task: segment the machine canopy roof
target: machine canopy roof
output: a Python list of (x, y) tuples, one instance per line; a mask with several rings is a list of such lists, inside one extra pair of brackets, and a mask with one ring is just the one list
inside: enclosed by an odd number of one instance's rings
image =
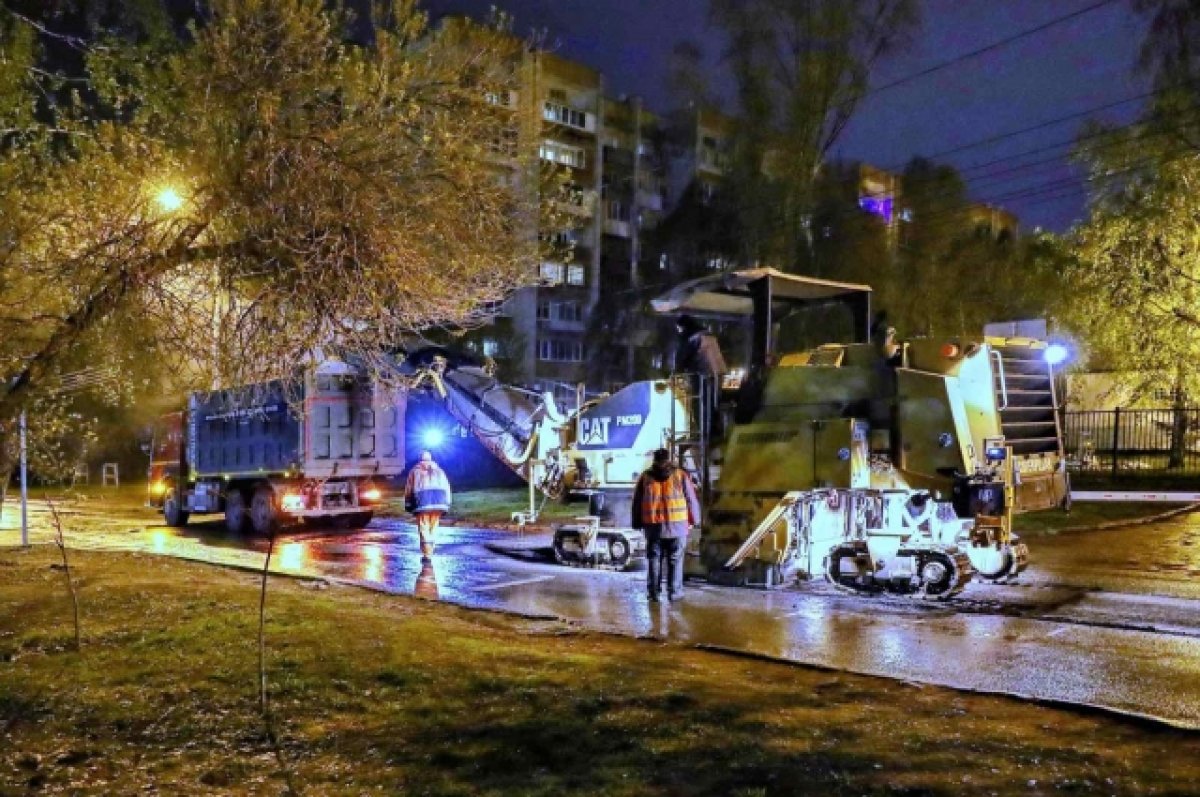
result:
[(769, 279), (769, 294), (773, 302), (793, 302), (797, 304), (834, 299), (839, 300), (869, 296), (872, 290), (868, 285), (837, 282), (789, 274), (770, 268), (758, 268), (708, 276), (683, 283), (650, 302), (657, 313), (684, 313), (751, 316), (754, 312), (752, 286)]

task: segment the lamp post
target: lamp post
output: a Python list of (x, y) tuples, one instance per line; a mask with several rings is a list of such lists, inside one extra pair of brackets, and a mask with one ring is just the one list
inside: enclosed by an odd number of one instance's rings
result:
[(27, 446), (26, 439), (27, 419), (25, 411), (22, 411), (19, 417), (19, 458), (21, 505), (21, 541), (22, 547), (27, 547), (29, 543), (27, 508), (28, 495), (27, 486)]

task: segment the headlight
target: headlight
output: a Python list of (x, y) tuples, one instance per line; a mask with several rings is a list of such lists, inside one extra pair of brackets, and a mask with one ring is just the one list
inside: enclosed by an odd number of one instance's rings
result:
[(284, 511), (293, 512), (303, 511), (305, 507), (303, 496), (293, 493), (286, 493), (281, 500), (281, 507)]

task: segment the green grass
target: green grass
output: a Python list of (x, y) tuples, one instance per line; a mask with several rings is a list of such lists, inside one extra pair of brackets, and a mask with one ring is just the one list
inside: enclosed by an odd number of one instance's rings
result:
[[(559, 623), (530, 621), (336, 587), (324, 590), (277, 578), (268, 601), (269, 673), (279, 750), (296, 784), (307, 794), (658, 795), (1192, 793), (1200, 771), (1200, 737), (1016, 701), (728, 657), (665, 644), (581, 633)], [(245, 574), (160, 557), (74, 552), (83, 612), (84, 648), (73, 652), (62, 573), (52, 568), (57, 552), (44, 548), (0, 551), (0, 794), (25, 794), (30, 786), (70, 794), (281, 794), (279, 760), (256, 712), (256, 578)]]
[[(529, 506), (529, 497), (527, 488), (499, 489), (477, 490), (454, 493), (452, 507), (447, 518), (464, 525), (476, 524), (485, 526), (510, 524), (512, 512), (526, 510)], [(587, 503), (564, 504), (546, 499), (539, 493), (535, 493), (536, 504), (540, 510), (539, 523), (563, 523), (587, 514)], [(404, 516), (403, 499), (399, 496), (386, 501), (379, 514), (386, 516)]]

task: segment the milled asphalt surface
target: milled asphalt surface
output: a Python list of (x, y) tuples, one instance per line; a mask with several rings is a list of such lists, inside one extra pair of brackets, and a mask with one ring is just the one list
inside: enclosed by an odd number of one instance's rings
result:
[[(1016, 584), (999, 586), (973, 582), (962, 595), (948, 603), (847, 596), (818, 581), (770, 592), (689, 583), (683, 603), (648, 604), (644, 596), (644, 573), (600, 571), (551, 565), (541, 556), (548, 537), (465, 528), (444, 528), (432, 566), (422, 568), (413, 525), (396, 520), (378, 520), (365, 530), (285, 533), (276, 545), (273, 572), (314, 577), (400, 594), (415, 594), (467, 606), (563, 618), (595, 630), (667, 639), (910, 681), (1097, 707), (1154, 718), (1183, 728), (1200, 728), (1200, 515), (1186, 515), (1160, 523), (1030, 540), (1033, 565)], [(185, 529), (169, 529), (149, 510), (82, 504), (65, 514), (70, 545), (86, 548), (156, 553), (233, 566), (261, 568), (266, 541), (229, 537), (219, 521), (194, 522)], [(0, 521), (0, 546), (19, 543), (15, 505), (9, 502)], [(50, 541), (45, 507), (33, 502), (34, 542)]]

